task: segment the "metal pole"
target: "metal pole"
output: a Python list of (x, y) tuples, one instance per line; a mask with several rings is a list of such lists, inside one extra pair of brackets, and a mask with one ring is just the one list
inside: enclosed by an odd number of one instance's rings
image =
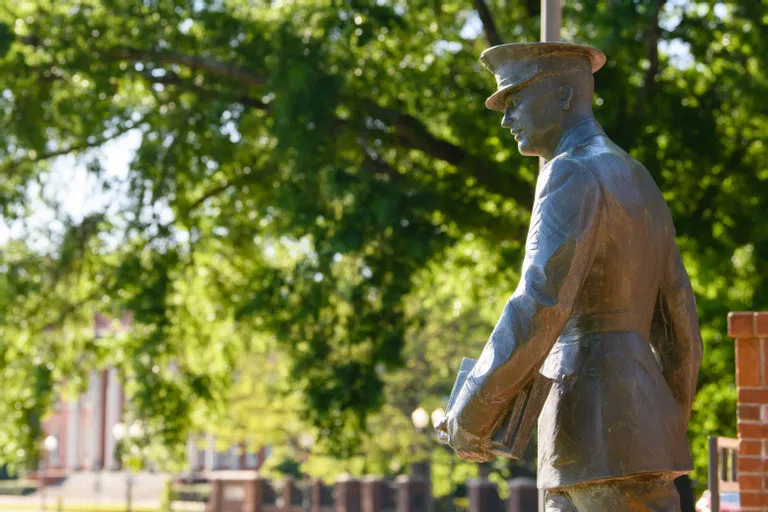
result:
[[(541, 0), (541, 12), (540, 41), (547, 42), (559, 41), (561, 37), (563, 0)], [(543, 168), (547, 161), (543, 157), (539, 157), (539, 169)]]
[[(541, 0), (541, 15), (540, 38), (542, 42), (560, 41), (561, 36), (563, 1), (565, 0)], [(545, 512), (546, 490), (540, 489), (538, 500), (538, 512)], [(540, 170), (547, 163), (543, 157), (539, 157), (539, 166)]]
[(131, 512), (132, 506), (132, 476), (130, 471), (126, 471), (126, 512)]
[(47, 506), (46, 503), (46, 489), (45, 482), (47, 474), (47, 465), (45, 462), (45, 455), (41, 459), (40, 485), (41, 495), (41, 511), (45, 511)]
[(710, 493), (710, 508), (711, 512), (720, 512), (719, 480), (719, 453), (718, 440), (717, 436), (708, 436), (708, 486)]
[(96, 503), (96, 508), (100, 510), (100, 499), (101, 487), (100, 470), (97, 468), (95, 468), (94, 477), (94, 491)]
[(541, 41), (546, 42), (559, 41), (561, 36), (562, 18), (562, 0), (541, 0)]

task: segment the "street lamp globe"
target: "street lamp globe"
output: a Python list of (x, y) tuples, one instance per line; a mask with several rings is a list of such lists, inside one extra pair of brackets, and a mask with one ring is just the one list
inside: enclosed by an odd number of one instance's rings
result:
[(46, 451), (50, 453), (55, 452), (58, 448), (58, 441), (56, 437), (52, 435), (48, 435), (44, 440), (44, 447)]
[(429, 423), (430, 419), (429, 414), (423, 407), (419, 407), (414, 410), (411, 416), (412, 421), (415, 427), (420, 430), (425, 428)]
[(128, 431), (128, 435), (133, 438), (141, 438), (144, 434), (144, 429), (141, 423), (137, 421), (130, 425)]
[(112, 428), (112, 433), (115, 440), (120, 441), (126, 437), (127, 433), (127, 426), (123, 423), (116, 423)]
[(299, 445), (305, 450), (309, 451), (313, 447), (314, 443), (314, 438), (311, 434), (305, 433), (299, 437)]
[(431, 414), (431, 418), (433, 426), (437, 426), (444, 419), (446, 415), (446, 411), (442, 408), (436, 408)]

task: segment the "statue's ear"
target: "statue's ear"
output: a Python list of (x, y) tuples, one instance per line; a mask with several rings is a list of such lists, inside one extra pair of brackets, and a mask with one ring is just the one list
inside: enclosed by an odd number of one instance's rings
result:
[(562, 109), (566, 111), (569, 110), (571, 102), (573, 95), (573, 88), (568, 85), (559, 85), (558, 88), (559, 98)]

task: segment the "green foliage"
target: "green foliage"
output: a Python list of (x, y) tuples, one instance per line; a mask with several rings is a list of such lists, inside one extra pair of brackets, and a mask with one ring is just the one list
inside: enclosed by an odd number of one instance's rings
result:
[[(390, 471), (382, 461), (414, 444), (395, 435), (368, 463), (354, 458), (366, 448), (373, 451), (383, 432), (405, 432), (415, 403), (432, 409), (444, 399), (459, 357), (476, 353), (516, 281), (536, 171), (536, 160), (522, 158), (482, 102), (494, 85), (476, 59), (487, 45), (480, 30), (473, 34), (474, 1), (299, 0), (291, 2), (153, 0), (142, 2), (33, 0), (0, 8), (0, 169), (0, 216), (22, 230), (0, 250), (0, 358), (4, 389), (0, 405), (0, 460), (17, 464), (33, 460), (39, 449), (40, 423), (58, 393), (82, 391), (88, 370), (113, 363), (126, 384), (129, 419), (143, 418), (147, 432), (146, 455), (168, 464), (182, 459), (187, 435), (235, 417), (223, 438), (293, 439), (307, 431), (327, 459), (369, 470)], [(610, 136), (647, 166), (671, 203), (684, 256), (696, 289), (706, 348), (692, 428), (699, 478), (704, 474), (702, 435), (733, 432), (733, 348), (724, 335), (728, 310), (768, 308), (767, 154), (763, 140), (768, 132), (766, 6), (765, 1), (675, 2), (584, 0), (566, 3), (564, 39), (590, 42), (606, 51), (610, 61), (597, 75), (596, 114)], [(88, 172), (107, 190), (126, 192), (102, 210), (71, 219), (55, 203), (53, 222), (35, 220), (31, 199), (57, 172), (47, 164), (57, 154), (81, 153), (127, 133), (141, 140), (126, 177), (109, 176), (106, 163), (90, 157)], [(539, 1), (488, 2), (501, 35), (507, 42), (537, 39)], [(133, 315), (135, 328), (127, 335), (94, 338), (90, 326), (95, 312)], [(691, 48), (689, 64), (655, 48), (672, 42)], [(245, 411), (263, 411), (265, 429), (254, 431)], [(275, 378), (266, 383), (258, 368)]]
[(159, 509), (160, 512), (172, 512), (173, 490), (173, 481), (169, 478), (167, 478), (164, 483), (162, 492), (160, 500)]

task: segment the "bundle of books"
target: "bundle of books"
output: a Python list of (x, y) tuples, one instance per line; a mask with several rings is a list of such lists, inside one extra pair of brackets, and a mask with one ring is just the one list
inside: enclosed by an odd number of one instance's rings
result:
[[(491, 450), (495, 455), (509, 458), (522, 459), (526, 448), (531, 439), (532, 433), (552, 385), (552, 381), (536, 371), (530, 380), (523, 388), (511, 401), (505, 412), (503, 418), (490, 438)], [(449, 401), (446, 408), (449, 415), (465, 382), (477, 361), (469, 358), (463, 358)], [(438, 439), (444, 443), (448, 442), (447, 433), (441, 430), (438, 434)]]

